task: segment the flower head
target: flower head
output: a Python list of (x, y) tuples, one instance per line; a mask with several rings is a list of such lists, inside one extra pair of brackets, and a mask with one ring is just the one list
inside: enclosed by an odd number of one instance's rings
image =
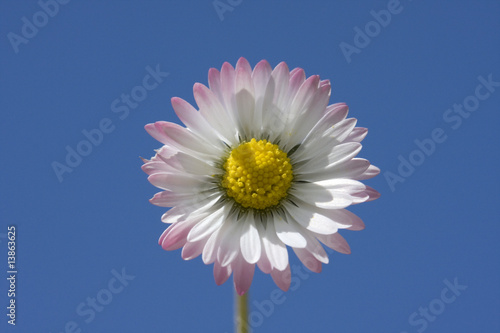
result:
[(212, 67), (208, 74), (209, 88), (197, 82), (194, 86), (194, 95), (199, 111), (181, 98), (172, 98), (173, 109), (186, 127), (168, 122), (158, 122), (146, 125), (147, 132), (163, 144), (151, 160), (146, 160), (142, 168), (149, 176), (148, 180), (163, 191), (156, 194), (150, 201), (155, 205), (172, 208), (162, 216), (162, 221), (170, 225), (160, 237), (159, 244), (166, 250), (182, 249), (182, 258), (189, 260), (201, 255), (205, 264), (214, 264), (214, 276), (217, 284), (222, 284), (233, 274), (234, 285), (240, 296), (249, 289), (256, 265), (265, 273), (270, 274), (280, 289), (287, 290), (291, 280), (287, 246), (291, 247), (298, 257), (310, 271), (320, 272), (323, 263), (328, 263), (328, 257), (321, 243), (341, 253), (350, 253), (349, 246), (339, 233), (339, 229), (360, 230), (365, 227), (360, 218), (344, 208), (351, 205), (379, 198), (379, 193), (359, 181), (377, 176), (380, 170), (365, 159), (356, 158), (368, 129), (356, 127), (356, 118), (347, 118), (348, 106), (342, 103), (328, 105), (331, 88), (329, 80), (322, 80), (316, 75), (307, 78), (300, 67), (290, 71), (284, 61), (273, 69), (265, 59), (252, 69), (246, 59), (240, 57), (235, 69), (228, 63), (224, 63), (220, 72)]

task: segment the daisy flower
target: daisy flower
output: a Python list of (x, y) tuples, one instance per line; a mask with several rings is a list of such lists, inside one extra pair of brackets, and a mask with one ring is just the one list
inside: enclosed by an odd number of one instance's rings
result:
[(152, 204), (170, 208), (162, 217), (162, 221), (170, 225), (160, 237), (159, 244), (166, 250), (182, 249), (182, 259), (189, 260), (201, 255), (204, 264), (213, 264), (215, 281), (219, 286), (232, 275), (237, 293), (241, 295), (249, 290), (256, 264), (262, 272), (269, 274), (278, 286), (285, 291), (289, 288), (291, 277), (287, 246), (291, 248), (306, 267), (314, 272), (320, 272), (322, 265), (328, 263), (328, 256), (322, 244), (342, 253), (350, 253), (350, 248), (344, 238), (338, 233), (339, 229), (360, 230), (364, 228), (363, 220), (344, 208), (351, 205), (379, 198), (379, 193), (359, 181), (376, 176), (381, 171), (367, 160), (356, 157), (362, 147), (360, 143), (367, 134), (367, 128), (356, 127), (356, 118), (346, 118), (349, 109), (345, 103), (329, 104), (331, 88), (329, 80), (321, 80), (316, 74), (307, 78), (303, 69), (295, 68), (291, 72), (284, 61), (272, 69), (267, 61), (261, 60), (253, 70), (246, 59), (240, 57), (234, 69), (229, 63), (224, 63), (220, 71), (213, 68), (209, 70), (208, 79), (209, 87), (196, 82), (193, 89), (198, 110), (181, 98), (172, 97), (172, 107), (186, 128), (174, 123), (161, 121), (144, 126), (148, 133), (163, 145), (150, 160), (145, 160), (142, 168), (149, 176), (150, 183), (162, 190), (150, 200)]

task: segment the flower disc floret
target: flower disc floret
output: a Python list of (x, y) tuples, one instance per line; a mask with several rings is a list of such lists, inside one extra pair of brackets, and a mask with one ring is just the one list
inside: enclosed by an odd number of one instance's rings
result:
[(225, 162), (223, 166), (225, 173), (221, 183), (222, 187), (226, 189), (227, 195), (232, 198), (242, 206), (246, 208), (263, 209), (278, 205), (283, 198), (285, 197), (293, 179), (293, 175), (292, 166), (286, 153), (281, 150), (278, 145), (270, 143), (266, 140), (257, 141), (254, 137), (250, 142), (243, 143), (231, 151), (230, 155)]

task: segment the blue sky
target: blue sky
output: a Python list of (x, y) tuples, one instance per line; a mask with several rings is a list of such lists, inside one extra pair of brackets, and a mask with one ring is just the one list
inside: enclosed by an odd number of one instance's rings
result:
[[(212, 267), (204, 265), (200, 258), (185, 263), (178, 252), (164, 252), (156, 241), (166, 226), (159, 219), (164, 210), (147, 202), (157, 190), (147, 182), (139, 156), (150, 157), (159, 144), (144, 131), (144, 124), (160, 120), (178, 122), (169, 101), (175, 95), (193, 103), (192, 87), (195, 82), (207, 83), (208, 69), (246, 56), (252, 66), (266, 58), (273, 67), (282, 61), (333, 82), (331, 102), (346, 102), (359, 125), (370, 129), (360, 154), (382, 169), (380, 176), (366, 182), (381, 192), (381, 199), (351, 208), (368, 226), (361, 232), (342, 232), (352, 248), (352, 255), (330, 254), (331, 261), (319, 275), (296, 267), (290, 292), (280, 294), (269, 276), (257, 271), (251, 289), (253, 332), (500, 332), (499, 162), (500, 92), (500, 3), (496, 1), (269, 1), (230, 0), (210, 1), (4, 1), (0, 2), (0, 130), (1, 156), (0, 245), (2, 276), (0, 286), (1, 332), (232, 332), (233, 287), (231, 281), (219, 287), (213, 282)], [(16, 327), (7, 324), (7, 227), (16, 226)], [(86, 157), (66, 157), (78, 148)], [(121, 96), (133, 94), (138, 100), (128, 102)], [(291, 265), (302, 267), (292, 253)]]

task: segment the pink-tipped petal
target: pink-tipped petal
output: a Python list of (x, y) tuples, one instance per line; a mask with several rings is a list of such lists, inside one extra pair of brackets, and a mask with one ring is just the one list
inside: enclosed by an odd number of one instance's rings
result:
[(155, 126), (158, 132), (163, 132), (168, 139), (166, 143), (177, 148), (179, 150), (189, 154), (194, 154), (198, 156), (213, 156), (221, 153), (220, 148), (208, 144), (197, 136), (187, 129), (176, 124), (165, 122), (161, 123), (157, 122)]
[(344, 141), (350, 134), (355, 127), (357, 120), (356, 118), (350, 118), (343, 120), (336, 124), (329, 133), (330, 137), (335, 139), (339, 143)]
[(232, 265), (234, 285), (238, 295), (242, 295), (246, 293), (249, 289), (251, 285), (253, 278), (254, 274), (255, 264), (250, 264), (245, 261), (240, 255)]
[(151, 175), (156, 173), (165, 172), (172, 172), (174, 169), (170, 166), (167, 164), (163, 162), (159, 162), (149, 161), (151, 162), (146, 162), (141, 168), (146, 174)]
[(227, 281), (227, 280), (230, 276), (232, 272), (231, 266), (230, 265), (226, 266), (221, 266), (219, 262), (215, 260), (213, 269), (214, 277), (215, 281), (217, 285), (221, 285)]
[(318, 90), (319, 82), (319, 76), (313, 75), (306, 80), (300, 87), (293, 99), (291, 103), (290, 112), (290, 117), (294, 118), (301, 114), (306, 110), (308, 110), (310, 106), (313, 102)]
[(287, 147), (291, 148), (303, 141), (310, 131), (322, 117), (329, 100), (331, 87), (329, 85), (325, 85), (319, 88), (303, 108), (295, 119), (289, 124), (292, 127), (291, 134), (286, 143)]
[(196, 188), (200, 191), (208, 189), (214, 186), (207, 182), (211, 179), (205, 176), (202, 178), (201, 176), (195, 177), (184, 174), (175, 173), (167, 172), (162, 172), (160, 173), (154, 173), (148, 177), (148, 181), (155, 186), (162, 189), (167, 190), (174, 191), (177, 193), (192, 193), (192, 188)]
[(318, 149), (316, 157), (296, 167), (294, 171), (311, 173), (314, 172), (319, 172), (334, 168), (354, 158), (360, 151), (362, 147), (360, 143), (354, 142), (346, 142), (348, 143), (343, 143), (333, 146), (333, 148), (329, 147), (323, 147)]
[(367, 186), (364, 192), (370, 197), (366, 200), (368, 201), (372, 201), (378, 199), (381, 195), (380, 193), (371, 187)]
[(295, 68), (289, 75), (289, 88), (287, 96), (288, 99), (290, 104), (296, 95), (299, 89), (305, 81), (306, 80), (306, 76), (304, 70), (300, 68)]
[(187, 236), (191, 228), (194, 223), (191, 221), (184, 222), (171, 225), (162, 236), (160, 239), (161, 243), (160, 244), (164, 250), (172, 251), (180, 248), (185, 245), (187, 240)]
[(262, 123), (266, 131), (278, 133), (283, 129), (286, 123), (286, 116), (284, 113), (285, 108), (289, 103), (287, 99), (289, 79), (289, 73), (287, 65), (283, 62), (277, 65), (272, 72), (268, 82), (264, 96), (264, 105), (262, 111), (263, 118)]
[(194, 97), (200, 109), (200, 113), (203, 117), (211, 126), (221, 136), (223, 140), (230, 142), (234, 139), (234, 128), (228, 127), (228, 115), (225, 108), (215, 94), (208, 88), (200, 83), (196, 83), (193, 88)]
[(330, 261), (327, 254), (323, 247), (314, 236), (314, 234), (310, 232), (305, 232), (304, 235), (306, 237), (307, 241), (307, 245), (304, 249), (308, 251), (312, 254), (314, 258), (321, 262), (321, 263), (326, 264)]
[(252, 79), (254, 87), (255, 102), (255, 106), (254, 117), (253, 122), (256, 128), (262, 128), (263, 111), (264, 99), (266, 90), (272, 70), (268, 62), (262, 59), (256, 66), (253, 71), (252, 75)]
[(179, 118), (188, 128), (197, 133), (212, 144), (215, 145), (220, 145), (220, 141), (217, 134), (202, 115), (190, 104), (182, 99), (177, 97), (171, 98), (171, 103), (176, 113)]
[(351, 250), (346, 240), (338, 233), (333, 233), (335, 234), (326, 235), (322, 235), (316, 234), (316, 237), (324, 244), (330, 248), (338, 252), (345, 254), (350, 254)]
[(297, 256), (300, 260), (307, 268), (313, 272), (318, 273), (320, 273), (322, 269), (322, 263), (312, 255), (312, 253), (305, 249), (296, 248), (292, 248)]
[(210, 68), (208, 76), (208, 80), (209, 88), (216, 96), (222, 105), (224, 105), (224, 97), (223, 97), (221, 84), (220, 73), (217, 69), (213, 68)]
[(168, 137), (158, 126), (155, 125), (158, 123), (168, 123), (163, 121), (162, 121), (160, 122), (147, 124), (145, 127), (146, 131), (155, 139), (160, 142), (164, 144), (166, 144), (169, 142)]
[(282, 290), (286, 292), (289, 288), (291, 283), (291, 274), (290, 267), (289, 265), (284, 269), (286, 270), (280, 271), (274, 268), (271, 272), (271, 276), (276, 285)]
[(235, 68), (236, 72), (241, 71), (243, 71), (247, 73), (251, 76), (252, 72), (252, 69), (248, 61), (244, 57), (240, 57), (238, 60)]
[(380, 173), (380, 169), (377, 167), (373, 165), (370, 165), (366, 171), (359, 177), (356, 179), (360, 180), (364, 180), (372, 178), (376, 176)]
[[(257, 263), (257, 265), (262, 272), (266, 274), (272, 273), (271, 272), (273, 268), (269, 260), (269, 259), (265, 253), (266, 252), (262, 252), (260, 257)], [(261, 245), (262, 247), (263, 249), (263, 245)]]
[(181, 257), (185, 260), (191, 260), (197, 257), (202, 254), (203, 249), (208, 239), (208, 237), (205, 238), (195, 242), (186, 242), (186, 243), (183, 248), (181, 253)]
[(366, 136), (368, 132), (368, 130), (367, 128), (359, 127), (355, 127), (352, 131), (344, 141), (347, 142), (361, 142)]
[(238, 127), (245, 136), (253, 136), (259, 133), (252, 133), (251, 129), (256, 127), (253, 121), (254, 120), (255, 104), (255, 98), (253, 82), (251, 76), (251, 70), (249, 66), (247, 67), (243, 65), (236, 67), (235, 96), (236, 105), (237, 111), (236, 116)]
[(325, 209), (320, 212), (336, 223), (339, 229), (360, 230), (365, 228), (363, 221), (355, 214), (345, 209)]
[(225, 62), (222, 67), (220, 72), (221, 90), (225, 107), (229, 114), (229, 117), (233, 117), (232, 116), (236, 110), (234, 94), (235, 84), (235, 71), (233, 67), (229, 63)]

